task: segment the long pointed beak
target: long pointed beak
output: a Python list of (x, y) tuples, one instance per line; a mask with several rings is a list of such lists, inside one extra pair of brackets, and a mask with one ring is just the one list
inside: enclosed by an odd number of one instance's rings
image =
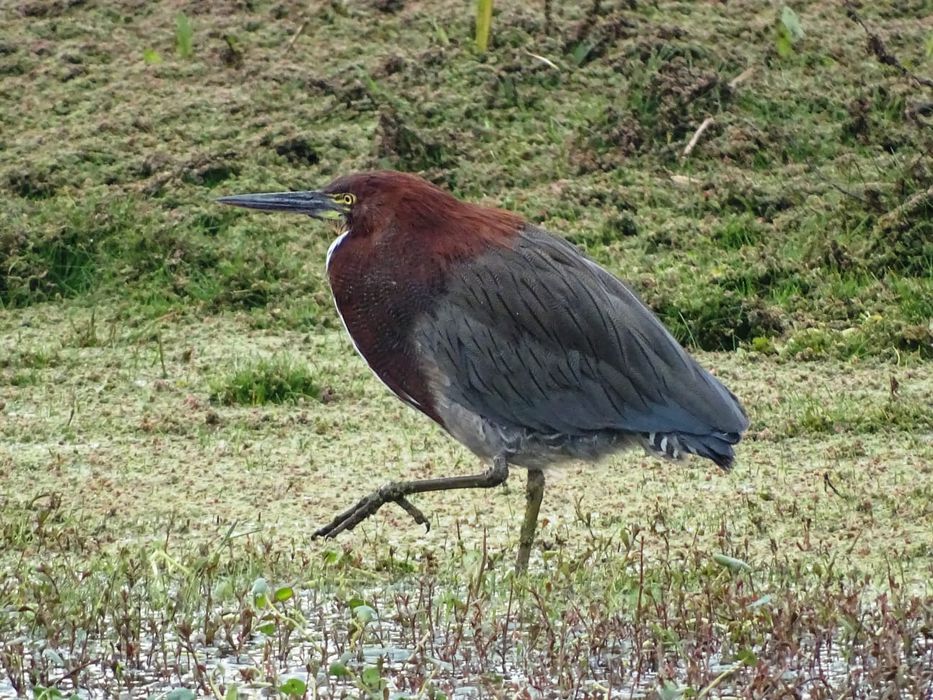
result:
[(303, 214), (322, 219), (329, 219), (345, 216), (349, 209), (333, 201), (329, 195), (316, 191), (300, 191), (295, 192), (262, 193), (235, 195), (220, 197), (216, 201), (223, 204), (237, 206), (265, 211), (280, 211)]

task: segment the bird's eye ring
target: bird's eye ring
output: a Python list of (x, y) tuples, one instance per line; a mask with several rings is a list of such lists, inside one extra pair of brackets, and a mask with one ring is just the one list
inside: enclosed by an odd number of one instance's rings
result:
[(339, 203), (349, 206), (354, 204), (356, 200), (356, 196), (350, 193), (345, 193), (338, 196)]

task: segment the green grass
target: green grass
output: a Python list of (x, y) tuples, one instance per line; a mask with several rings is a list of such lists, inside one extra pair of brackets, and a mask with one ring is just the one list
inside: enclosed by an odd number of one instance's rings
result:
[(803, 398), (794, 409), (795, 416), (784, 428), (789, 438), (804, 434), (839, 434), (862, 435), (875, 433), (900, 432), (910, 435), (925, 435), (933, 431), (933, 417), (923, 404), (901, 401), (893, 397), (888, 401), (866, 403), (850, 396), (835, 399), (831, 396), (808, 396)]
[[(686, 697), (872, 694), (929, 695), (933, 541), (930, 536), (933, 324), (933, 131), (922, 107), (929, 91), (868, 51), (864, 30), (833, 3), (794, 3), (803, 37), (781, 20), (783, 7), (754, 2), (565, 3), (497, 3), (486, 53), (475, 51), (473, 5), (376, 0), (369, 3), (254, 2), (181, 11), (177, 4), (49, 3), (21, 0), (0, 29), (0, 180), (0, 694), (161, 695), (173, 688), (232, 699), (274, 687), (285, 697), (328, 686), (331, 697), (450, 697), (477, 687), (487, 696)], [(506, 487), (487, 493), (436, 493), (418, 499), (433, 525), (426, 533), (393, 506), (334, 542), (311, 541), (308, 534), (384, 481), (477, 472), (484, 466), (437, 428), (390, 396), (353, 352), (333, 308), (322, 264), (334, 232), (307, 219), (258, 215), (214, 204), (225, 193), (314, 188), (345, 172), (382, 167), (416, 170), (464, 198), (509, 208), (571, 240), (634, 287), (674, 333), (741, 396), (753, 422), (733, 473), (664, 464), (635, 453), (550, 473), (530, 576), (510, 573), (524, 496), (519, 469)], [(920, 5), (862, 5), (861, 17), (909, 71), (929, 77), (933, 71)], [(683, 149), (706, 117), (714, 120), (688, 156)]]
[(288, 357), (277, 357), (269, 359), (262, 359), (238, 366), (225, 375), (214, 378), (211, 382), (210, 401), (226, 405), (241, 404), (254, 406), (269, 403), (293, 402), (302, 398), (318, 399), (322, 393), (319, 383), (305, 364)]

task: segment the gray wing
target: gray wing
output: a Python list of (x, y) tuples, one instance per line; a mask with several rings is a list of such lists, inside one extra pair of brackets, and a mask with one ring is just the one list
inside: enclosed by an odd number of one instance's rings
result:
[(441, 377), (445, 398), (496, 424), (521, 428), (542, 435), (585, 435), (605, 431), (644, 434), (676, 434), (685, 448), (728, 466), (733, 456), (731, 447), (749, 424), (738, 399), (690, 357), (628, 287), (567, 243), (539, 229), (525, 227), (513, 249), (497, 249), (455, 269), (446, 291), (419, 329), (418, 344)]

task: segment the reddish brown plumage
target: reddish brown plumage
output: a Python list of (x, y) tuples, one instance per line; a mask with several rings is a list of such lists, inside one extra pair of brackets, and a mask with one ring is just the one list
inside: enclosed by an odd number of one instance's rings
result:
[(496, 246), (510, 247), (525, 221), (511, 212), (463, 202), (416, 176), (392, 171), (361, 173), (339, 178), (323, 189), (329, 194), (351, 193), (357, 200), (347, 221), (347, 234), (335, 243), (328, 260), (328, 273), (336, 306), (357, 348), (374, 372), (395, 394), (442, 425), (412, 345), (411, 330), (415, 322), (445, 290), (447, 268), (478, 256)]
[(376, 171), (350, 175), (336, 179), (323, 190), (328, 193), (351, 193), (358, 199), (348, 219), (348, 227), (354, 238), (384, 236), (398, 233), (402, 237), (395, 242), (417, 245), (424, 254), (420, 258), (429, 269), (424, 271), (429, 275), (437, 271), (438, 261), (472, 257), (487, 249), (491, 245), (507, 245), (524, 223), (522, 218), (511, 212), (460, 201), (447, 192), (414, 175), (392, 171)]

